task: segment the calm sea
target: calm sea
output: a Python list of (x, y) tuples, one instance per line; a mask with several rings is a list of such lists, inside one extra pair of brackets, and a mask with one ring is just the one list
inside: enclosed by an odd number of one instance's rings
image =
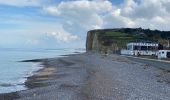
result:
[(84, 52), (84, 49), (19, 49), (9, 48), (11, 49), (4, 48), (6, 49), (0, 49), (0, 93), (6, 93), (13, 92), (21, 90), (25, 90), (26, 88), (24, 85), (25, 80), (26, 82), (26, 77), (27, 77), (33, 74), (33, 73), (41, 68), (43, 68), (37, 63), (29, 63), (17, 62), (19, 61), (33, 59), (43, 58), (60, 57), (60, 55), (72, 54), (78, 52)]

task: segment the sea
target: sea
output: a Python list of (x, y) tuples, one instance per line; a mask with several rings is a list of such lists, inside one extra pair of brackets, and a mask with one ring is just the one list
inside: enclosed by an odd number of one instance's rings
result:
[(38, 70), (42, 68), (43, 67), (39, 64), (41, 63), (22, 62), (18, 62), (24, 60), (38, 59), (45, 58), (62, 57), (62, 55), (66, 55), (70, 54), (81, 53), (85, 52), (85, 49), (81, 48), (77, 49), (69, 48), (51, 49), (30, 49), (12, 48), (0, 48), (0, 93), (8, 93), (23, 90), (27, 89), (24, 83), (27, 79), (27, 77), (31, 76), (32, 75)]

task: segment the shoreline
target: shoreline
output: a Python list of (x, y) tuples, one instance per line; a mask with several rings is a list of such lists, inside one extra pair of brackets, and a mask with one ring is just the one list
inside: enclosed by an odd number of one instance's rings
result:
[(43, 66), (43, 68), (37, 71), (32, 76), (28, 77), (25, 84), (29, 89), (16, 92), (4, 94), (4, 95), (0, 94), (0, 100), (11, 100), (15, 99), (24, 100), (45, 100), (50, 98), (50, 100), (100, 100), (115, 100), (113, 99), (126, 100), (128, 98), (131, 100), (140, 99), (138, 100), (147, 99), (151, 99), (158, 100), (160, 99), (169, 100), (170, 98), (168, 94), (170, 91), (170, 72), (156, 68), (152, 66), (142, 63), (136, 62), (125, 57), (122, 57), (118, 55), (114, 55), (104, 56), (97, 54), (93, 54), (84, 53), (80, 54), (69, 55), (57, 58), (41, 59), (32, 60), (28, 60), (25, 62), (32, 61), (36, 61), (34, 62), (40, 61)]
[[(26, 82), (25, 80), (24, 84), (27, 89), (14, 92), (4, 93), (0, 93), (0, 100), (11, 100), (20, 99), (21, 97), (22, 96), (18, 95), (24, 91), (29, 91), (29, 90), (38, 88), (43, 87), (48, 85), (41, 82), (44, 81), (52, 79), (54, 77), (53, 73), (56, 72), (56, 68), (52, 67), (51, 68), (47, 62), (49, 62), (49, 60), (54, 59), (66, 58), (70, 56), (79, 55), (84, 53), (79, 53), (81, 54), (72, 54), (60, 55), (59, 57), (51, 58), (35, 59), (27, 60), (17, 61), (20, 62), (24, 62), (39, 63), (38, 65), (42, 67), (42, 68), (36, 71), (34, 71), (31, 73), (33, 74), (27, 77), (24, 78), (26, 78)], [(67, 62), (63, 62), (66, 63), (67, 66)], [(34, 97), (34, 94), (33, 95)]]
[(36, 65), (38, 66), (36, 67), (40, 66), (39, 67), (41, 66), (43, 68), (41, 68), (36, 71), (31, 72), (31, 75), (30, 75), (24, 78), (26, 78), (26, 81), (23, 83), (26, 88), (25, 90), (22, 90), (14, 92), (4, 93), (0, 93), (0, 100), (13, 100), (21, 98), (20, 97), (18, 93), (18, 92), (25, 91), (29, 89), (31, 89), (31, 85), (28, 84), (33, 82), (30, 82), (32, 81), (27, 81), (29, 80), (33, 79), (31, 80), (33, 81), (34, 76), (38, 73), (42, 71), (45, 67), (43, 64), (46, 59), (32, 59), (34, 60), (29, 60), (17, 61), (20, 62), (27, 62), (36, 63), (40, 63)]

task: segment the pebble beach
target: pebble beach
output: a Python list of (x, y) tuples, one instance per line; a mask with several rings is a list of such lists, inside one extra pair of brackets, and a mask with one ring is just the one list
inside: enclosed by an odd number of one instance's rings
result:
[[(21, 91), (5, 94), (0, 94), (0, 100), (170, 100), (170, 72), (167, 70), (160, 69), (150, 65), (144, 63), (140, 63), (122, 56), (116, 55), (111, 55), (107, 56), (103, 55), (87, 53), (82, 53), (84, 54), (79, 54), (69, 55), (58, 58), (41, 59), (37, 60), (45, 67), (38, 71), (32, 76), (27, 78), (25, 84), (29, 89)], [(31, 60), (33, 62), (35, 61)]]

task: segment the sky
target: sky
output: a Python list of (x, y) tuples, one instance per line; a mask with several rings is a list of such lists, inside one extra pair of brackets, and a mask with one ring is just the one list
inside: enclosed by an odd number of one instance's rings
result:
[(147, 29), (149, 28), (154, 30), (155, 29), (161, 30), (168, 31), (170, 30), (170, 0), (0, 0), (0, 48), (80, 48), (85, 47), (85, 44), (87, 31), (94, 29), (113, 28), (136, 28), (141, 27)]

